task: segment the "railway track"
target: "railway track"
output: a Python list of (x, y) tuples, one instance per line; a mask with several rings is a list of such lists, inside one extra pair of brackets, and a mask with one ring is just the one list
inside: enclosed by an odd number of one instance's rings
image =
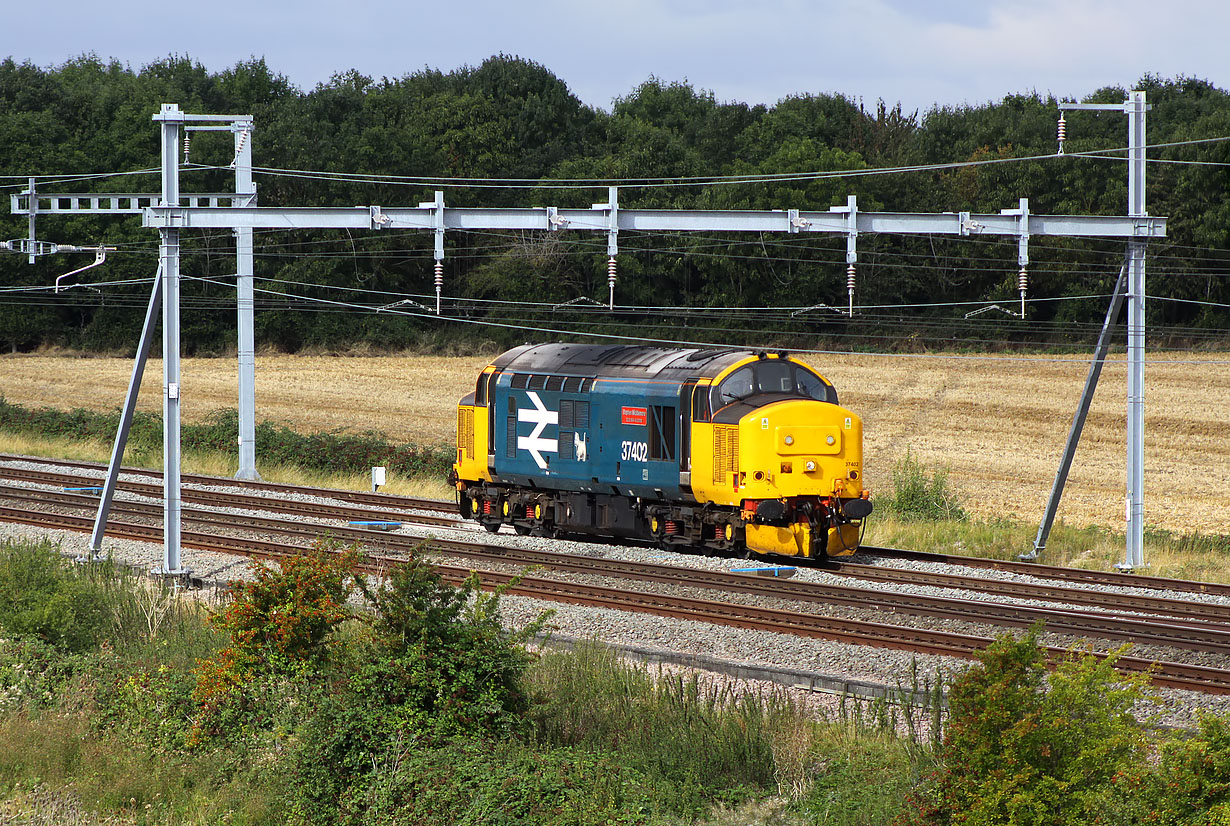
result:
[[(570, 572), (745, 594), (803, 603), (841, 604), (892, 612), (907, 612), (1019, 627), (1044, 619), (1051, 630), (1122, 640), (1129, 639), (1211, 653), (1230, 654), (1230, 630), (1224, 624), (1194, 618), (1151, 622), (1075, 612), (889, 593), (782, 580), (768, 582), (758, 577), (705, 570), (514, 549), (453, 540), (431, 540), (429, 549), (498, 566), (537, 565)], [(931, 654), (970, 657), (990, 642), (990, 638), (875, 623), (670, 594), (662, 595), (530, 576), (510, 592), (526, 596), (707, 622)], [(184, 521), (224, 530), (269, 533), (308, 542), (325, 533), (399, 553), (398, 557), (371, 557), (367, 563), (370, 571), (385, 569), (422, 547), (422, 540), (367, 530), (186, 509)], [(283, 543), (258, 538), (193, 531), (183, 534), (184, 546), (225, 553), (272, 558), (291, 551)], [(1159, 685), (1230, 694), (1230, 673), (1204, 666), (1166, 662), (1155, 680)], [(90, 531), (93, 518), (0, 507), (0, 519), (80, 531)], [(91, 496), (4, 488), (0, 493), (10, 499), (90, 509), (95, 503)], [(108, 524), (109, 534), (125, 538), (160, 541), (160, 526), (116, 521)], [(161, 507), (146, 503), (118, 502), (116, 511), (153, 521), (161, 518)], [(486, 586), (507, 584), (514, 573), (488, 570), (481, 573)], [(469, 573), (469, 567), (439, 566), (443, 577), (457, 583)], [(1147, 671), (1153, 662), (1143, 658), (1123, 658), (1123, 668)], [(1061, 657), (1061, 648), (1049, 653)]]
[[(1057, 602), (1112, 611), (1160, 615), (1185, 620), (1225, 621), (1227, 607), (1194, 601), (1109, 592), (972, 576), (869, 566), (862, 564), (831, 561), (816, 567), (853, 579), (890, 584), (922, 585), (1015, 598)], [(257, 510), (345, 520), (395, 520), (418, 526), (470, 527), (470, 523), (461, 519), (395, 510), (359, 508), (276, 498), (184, 489), (184, 501), (223, 507), (247, 507)], [(0, 477), (53, 485), (76, 484), (82, 478), (60, 474), (0, 468)], [(42, 490), (27, 497), (27, 501), (57, 501), (69, 507), (94, 508), (97, 501), (91, 497)], [(524, 563), (561, 567), (560, 559), (572, 558), (568, 555), (540, 552), (532, 559), (533, 552), (525, 551)], [(369, 539), (371, 533), (334, 525), (330, 530), (340, 537), (387, 544), (398, 539)], [(121, 490), (157, 498), (162, 493), (157, 485), (120, 481)], [(266, 525), (268, 531), (294, 533), (295, 523), (247, 518), (248, 525)], [(495, 550), (495, 546), (470, 543), (459, 546), (453, 551), (479, 560), (483, 555), (473, 548)], [(636, 563), (612, 562), (609, 569), (614, 577), (630, 569)], [(144, 513), (160, 517), (161, 507), (148, 506)], [(201, 511), (192, 517), (202, 519)], [(118, 501), (113, 507), (125, 507)], [(11, 495), (19, 495), (11, 487)]]
[[(455, 513), (457, 509), (452, 502), (400, 495), (294, 485), (261, 481), (249, 481), (230, 478), (185, 473), (180, 475), (183, 484), (213, 487), (230, 487), (270, 493), (311, 495), (368, 506), (389, 508), (414, 509)], [(107, 464), (75, 460), (48, 459), (0, 453), (0, 469), (7, 471), (14, 469), (2, 467), (4, 462), (18, 462), (75, 468), (95, 472), (105, 476)], [(122, 473), (134, 475), (141, 475), (160, 480), (164, 477), (162, 472), (150, 469), (123, 467)], [(101, 478), (74, 477), (84, 483), (101, 484)], [(161, 497), (161, 484), (158, 488)]]
[[(1222, 596), (1230, 596), (1230, 584), (1180, 580), (1136, 574), (1083, 570), (1050, 565), (878, 547), (863, 546), (859, 552), (868, 556), (910, 560), (1000, 572), (1081, 585), (1108, 586)], [(395, 514), (404, 519), (408, 511), (426, 511), (452, 515), (451, 519), (443, 516), (437, 524), (473, 524), (457, 518), (454, 503), (424, 498), (238, 480), (220, 477), (184, 474), (183, 482), (195, 485), (239, 488), (270, 493), (291, 494), (338, 500), (371, 509), (368, 514)], [(104, 473), (107, 467), (100, 463), (40, 458), (0, 453), (0, 478), (22, 479), (19, 474), (45, 474), (46, 484), (61, 486), (81, 486), (101, 483), (98, 478), (22, 470), (6, 467), (5, 462), (38, 463)], [(920, 582), (916, 572), (903, 573), (892, 569), (838, 560), (815, 562), (800, 560), (790, 563), (808, 567), (816, 567), (868, 580), (887, 582), (904, 577), (913, 582)], [(930, 583), (939, 587), (970, 588), (1012, 596), (1014, 587), (1011, 583), (993, 587), (986, 577), (962, 577), (938, 573)], [(266, 496), (264, 509), (317, 514), (321, 511), (288, 504), (281, 508), (274, 506)], [(161, 471), (125, 467), (124, 472), (162, 479)], [(147, 495), (162, 497), (161, 485), (146, 486)], [(413, 517), (423, 522), (422, 515)], [(26, 481), (35, 481), (32, 475)]]
[[(439, 516), (412, 512), (412, 507), (390, 507), (388, 502), (379, 501), (373, 506), (339, 505), (286, 498), (205, 490), (186, 487), (181, 490), (181, 501), (189, 503), (217, 507), (240, 508), (317, 517), (325, 517), (349, 520), (380, 520), (399, 521), (412, 519), (418, 524), (455, 527), (464, 523), (458, 516)], [(91, 478), (44, 471), (33, 471), (0, 466), (0, 478), (72, 489), (92, 487)], [(121, 479), (117, 481), (117, 490), (158, 499), (163, 497), (162, 485)], [(320, 497), (338, 499), (325, 490)], [(96, 507), (97, 498), (87, 497)]]

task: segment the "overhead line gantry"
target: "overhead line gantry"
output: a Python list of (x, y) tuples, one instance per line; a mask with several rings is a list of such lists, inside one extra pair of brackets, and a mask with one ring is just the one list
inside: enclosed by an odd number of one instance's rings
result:
[[(443, 285), (444, 235), (450, 231), (532, 230), (607, 234), (609, 305), (613, 310), (619, 232), (736, 232), (844, 235), (847, 240), (849, 311), (853, 313), (854, 268), (857, 260), (857, 237), (863, 233), (1017, 237), (1023, 299), (1030, 236), (1124, 238), (1141, 276), (1126, 296), (1135, 322), (1129, 324), (1129, 376), (1140, 374), (1140, 383), (1129, 390), (1130, 410), (1143, 410), (1143, 252), (1146, 241), (1166, 236), (1166, 218), (1148, 216), (1143, 207), (1143, 111), (1132, 119), (1133, 150), (1131, 203), (1128, 216), (1060, 216), (1031, 214), (1026, 198), (999, 213), (904, 213), (859, 211), (855, 197), (827, 210), (644, 210), (619, 205), (619, 186), (608, 187), (608, 201), (577, 209), (553, 207), (508, 208), (448, 207), (440, 190), (433, 201), (410, 207), (372, 205), (349, 207), (273, 207), (257, 205), (251, 165), (251, 115), (191, 115), (168, 102), (152, 117), (161, 127), (161, 191), (159, 195), (51, 194), (36, 192), (33, 180), (28, 191), (12, 196), (12, 212), (31, 216), (29, 246), (36, 247), (33, 221), (35, 214), (90, 213), (142, 214), (143, 225), (160, 232), (159, 268), (95, 525), (92, 548), (99, 548), (158, 307), (163, 317), (164, 499), (164, 574), (183, 576), (181, 554), (180, 443), (180, 234), (185, 230), (230, 228), (237, 236), (241, 475), (255, 469), (254, 414), (254, 358), (252, 354), (252, 231), (259, 230), (352, 229), (432, 231), (434, 238), (434, 276), (439, 314)], [(181, 195), (179, 147), (188, 130), (229, 130), (235, 134), (236, 192), (227, 194)], [(1133, 553), (1133, 534), (1143, 530), (1143, 505), (1134, 505), (1132, 480), (1142, 475), (1143, 445), (1134, 449), (1132, 441), (1142, 439), (1143, 428), (1129, 426), (1129, 518), (1127, 566), (1143, 564)], [(1130, 113), (1143, 106), (1144, 92), (1132, 92), (1131, 105)]]

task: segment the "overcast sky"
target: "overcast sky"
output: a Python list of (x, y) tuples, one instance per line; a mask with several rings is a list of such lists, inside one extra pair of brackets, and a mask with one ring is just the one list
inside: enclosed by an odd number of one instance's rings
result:
[(534, 60), (558, 75), (584, 102), (609, 111), (613, 98), (627, 95), (651, 75), (712, 91), (719, 100), (771, 104), (789, 94), (842, 93), (873, 106), (878, 98), (924, 112), (933, 105), (979, 104), (1021, 91), (1080, 97), (1108, 84), (1129, 87), (1144, 74), (1196, 76), (1225, 89), (1230, 83), (1230, 4), (1223, 0), (1188, 0), (1172, 5), (1142, 0), (843, 0), (608, 0), (600, 3), (583, 0), (477, 0), (418, 2), (414, 0), (224, 0), (172, 4), (130, 0), (59, 0), (8, 4), (0, 26), (0, 53), (48, 67), (87, 52), (120, 60), (135, 69), (168, 54), (187, 55), (216, 72), (256, 55), (305, 91), (352, 67), (369, 76), (395, 78), (429, 67), (448, 71), (502, 53)]

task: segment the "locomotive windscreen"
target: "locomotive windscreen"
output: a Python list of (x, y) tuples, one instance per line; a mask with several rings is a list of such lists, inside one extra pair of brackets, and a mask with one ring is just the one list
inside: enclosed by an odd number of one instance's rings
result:
[(754, 395), (769, 394), (794, 398), (807, 398), (832, 403), (837, 403), (835, 390), (807, 369), (783, 359), (766, 359), (747, 365), (735, 371), (713, 389), (711, 399), (714, 410)]

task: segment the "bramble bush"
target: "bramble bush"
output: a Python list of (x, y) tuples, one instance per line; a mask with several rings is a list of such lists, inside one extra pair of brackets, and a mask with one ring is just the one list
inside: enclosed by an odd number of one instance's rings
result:
[(303, 553), (279, 557), (276, 569), (258, 561), (253, 565), (253, 581), (232, 583), (235, 598), (209, 619), (213, 626), (227, 635), (230, 643), (214, 656), (199, 662), (193, 698), (200, 708), (193, 724), (192, 744), (198, 743), (225, 730), (245, 731), (250, 727), (234, 715), (252, 707), (250, 689), (269, 690), (261, 678), (299, 678), (324, 665), (328, 657), (331, 634), (348, 615), (345, 602), (352, 591), (350, 572), (358, 557), (357, 547), (343, 549), (333, 540), (320, 540)]

